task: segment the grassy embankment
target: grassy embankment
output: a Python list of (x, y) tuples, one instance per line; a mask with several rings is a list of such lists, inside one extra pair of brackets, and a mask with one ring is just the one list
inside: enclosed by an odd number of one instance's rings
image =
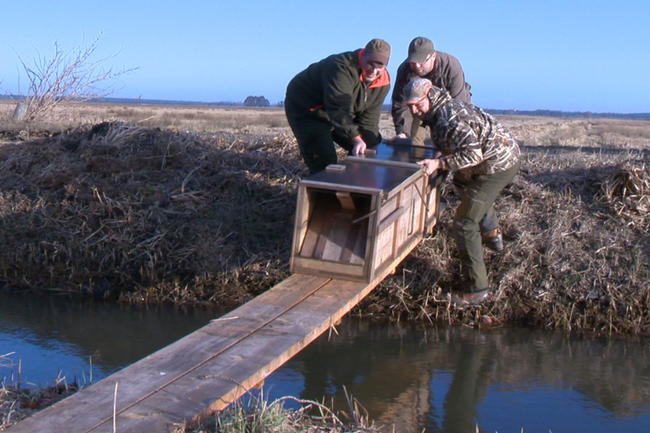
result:
[[(62, 111), (61, 120), (28, 131), (6, 121), (0, 150), (2, 241), (5, 246), (0, 257), (3, 286), (92, 294), (134, 302), (210, 303), (228, 307), (237, 306), (287, 277), (288, 261), (297, 183), (306, 172), (281, 110), (174, 107), (124, 107), (85, 104)], [(522, 171), (496, 203), (508, 248), (501, 254), (485, 253), (496, 295), (482, 306), (460, 309), (450, 306), (445, 295), (455, 287), (457, 264), (448, 231), (452, 210), (445, 211), (437, 235), (425, 240), (379, 288), (354, 312), (359, 315), (396, 320), (418, 320), (483, 325), (516, 322), (545, 327), (610, 334), (650, 335), (649, 295), (649, 204), (648, 147), (650, 122), (600, 119), (574, 120), (508, 117), (503, 119), (523, 145)], [(454, 208), (454, 194), (446, 185), (442, 191)], [(387, 117), (381, 121), (386, 135), (391, 135)], [(69, 130), (83, 120), (86, 125)], [(120, 122), (97, 125), (106, 120)]]
[[(256, 110), (216, 108), (83, 105), (67, 107), (49, 122), (27, 128), (8, 120), (12, 106), (0, 103), (0, 215), (2, 219), (0, 265), (2, 287), (88, 294), (137, 303), (213, 304), (231, 309), (286, 278), (297, 183), (306, 172), (281, 109)], [(444, 211), (437, 235), (426, 239), (353, 313), (359, 316), (391, 320), (414, 320), (476, 326), (497, 326), (513, 322), (554, 329), (612, 335), (650, 336), (650, 178), (648, 166), (649, 121), (512, 117), (500, 118), (523, 144), (522, 170), (496, 203), (506, 241), (506, 252), (485, 254), (495, 293), (484, 305), (461, 309), (449, 304), (447, 295), (455, 286), (457, 263), (448, 231), (453, 211)], [(387, 115), (381, 121), (385, 136), (393, 134)], [(442, 188), (453, 210), (455, 200), (450, 187)]]

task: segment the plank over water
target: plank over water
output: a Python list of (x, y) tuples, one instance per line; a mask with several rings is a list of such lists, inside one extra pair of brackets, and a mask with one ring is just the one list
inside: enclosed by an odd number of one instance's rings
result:
[(114, 422), (118, 433), (141, 432), (169, 432), (174, 425), (224, 408), (258, 383), (338, 321), (378, 284), (385, 275), (370, 283), (348, 281), (298, 274), (294, 274), (276, 286), (235, 310), (166, 347), (76, 393), (62, 401), (35, 414), (7, 430), (12, 433), (28, 432), (113, 433)]
[[(410, 237), (395, 249), (387, 245), (391, 260), (378, 260), (377, 269), (373, 268), (368, 281), (353, 281), (296, 273), (246, 304), (181, 339), (62, 401), (35, 414), (7, 430), (12, 433), (112, 433), (168, 433), (177, 425), (223, 409), (265, 378), (344, 316), (405, 258), (421, 239), (421, 235)], [(376, 170), (384, 174), (369, 188), (363, 185), (336, 194), (336, 199), (343, 212), (317, 221), (308, 233), (298, 260), (322, 259), (318, 266), (346, 266), (357, 271), (359, 262), (363, 262), (362, 245), (368, 236), (377, 236), (380, 245), (384, 236), (387, 244), (406, 237), (406, 232), (397, 232), (402, 238), (393, 236), (394, 230), (408, 230), (410, 226), (396, 229), (390, 225), (400, 220), (405, 210), (400, 211), (394, 194), (395, 209), (381, 221), (387, 233), (367, 233), (368, 228), (351, 228), (349, 210), (355, 206), (346, 193), (402, 190), (413, 172), (413, 155), (392, 147), (379, 147), (390, 151), (380, 164), (390, 166), (392, 170)], [(368, 164), (353, 160), (349, 163), (358, 166), (343, 176), (350, 176), (367, 171)], [(327, 235), (320, 239), (321, 230), (327, 230)], [(368, 258), (368, 263), (374, 265), (373, 256)], [(324, 184), (316, 180), (316, 188)]]

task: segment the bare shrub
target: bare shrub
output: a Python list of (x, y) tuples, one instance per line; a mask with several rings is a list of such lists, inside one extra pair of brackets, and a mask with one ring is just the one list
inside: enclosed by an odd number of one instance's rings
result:
[(98, 86), (126, 73), (131, 72), (136, 68), (114, 72), (110, 69), (104, 70), (103, 65), (105, 59), (95, 61), (91, 60), (97, 48), (98, 39), (95, 39), (90, 45), (84, 48), (80, 48), (68, 54), (55, 43), (55, 52), (51, 57), (41, 56), (35, 58), (31, 67), (19, 56), (20, 62), (29, 82), (29, 87), (25, 99), (19, 103), (14, 114), (14, 120), (23, 120), (28, 122), (44, 117), (53, 110), (55, 106), (68, 101), (81, 101), (109, 95), (111, 91)]

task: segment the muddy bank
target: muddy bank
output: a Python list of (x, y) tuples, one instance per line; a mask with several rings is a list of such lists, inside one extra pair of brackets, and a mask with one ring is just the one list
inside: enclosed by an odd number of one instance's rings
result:
[[(0, 148), (0, 243), (0, 287), (77, 293), (135, 303), (211, 304), (232, 309), (286, 278), (298, 180), (306, 173), (291, 134), (185, 133), (114, 122), (81, 127), (67, 132), (27, 138), (5, 133)], [(649, 123), (617, 124), (619, 143), (599, 124), (583, 128), (608, 142), (594, 141), (574, 122), (559, 135), (560, 126), (512, 121), (511, 127), (523, 145), (522, 170), (496, 204), (506, 242), (506, 252), (497, 254), (486, 251), (486, 261), (496, 293), (482, 306), (459, 309), (448, 303), (448, 292), (456, 288), (457, 263), (449, 229), (455, 198), (449, 186), (442, 187), (449, 204), (436, 235), (426, 239), (353, 313), (384, 320), (413, 320), (494, 327), (509, 322), (606, 334), (650, 335), (650, 216), (650, 179), (644, 134), (650, 129)], [(640, 140), (625, 139), (627, 134), (642, 135)], [(580, 144), (584, 135), (591, 145)]]

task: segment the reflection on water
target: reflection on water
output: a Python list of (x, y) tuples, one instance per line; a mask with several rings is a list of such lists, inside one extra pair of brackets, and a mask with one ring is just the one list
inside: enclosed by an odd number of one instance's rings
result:
[(160, 307), (145, 309), (66, 296), (46, 296), (34, 294), (0, 292), (0, 355), (11, 354), (0, 359), (0, 381), (4, 378), (12, 384), (17, 377), (19, 362), (21, 366), (21, 384), (49, 385), (60, 374), (70, 383), (75, 379), (81, 383), (88, 383), (92, 372), (94, 382), (137, 360), (142, 358), (208, 323), (217, 313), (200, 310), (183, 310)]
[(384, 327), (348, 320), (338, 329), (340, 335), (323, 336), (267, 379), (265, 392), (273, 398), (287, 393), (307, 399), (319, 400), (324, 396), (333, 397), (342, 410), (346, 408), (343, 386), (362, 403), (376, 423), (388, 426), (395, 424), (401, 432), (469, 432), (474, 432), (477, 423), (482, 432), (519, 432), (523, 426), (525, 432), (650, 432), (650, 348), (647, 339), (641, 342), (568, 338), (560, 334), (524, 329), (502, 329), (484, 333), (464, 328), (420, 329)]
[[(395, 326), (381, 326), (349, 319), (343, 322), (329, 340), (326, 335), (314, 342), (267, 379), (264, 392), (271, 399), (288, 395), (314, 400), (332, 396), (341, 409), (347, 410), (343, 386), (367, 409), (375, 422), (387, 426), (396, 425), (397, 432), (474, 432), (476, 423), (485, 432), (549, 432), (648, 432), (650, 424), (650, 347), (648, 340), (638, 341), (568, 338), (560, 334), (522, 329), (503, 329), (486, 332), (463, 328), (417, 329)], [(143, 309), (65, 297), (8, 294), (0, 291), (0, 356), (15, 351), (10, 358), (0, 358), (0, 380), (17, 372), (17, 365), (6, 366), (7, 362), (22, 361), (22, 383), (31, 382), (41, 385), (52, 382), (60, 369), (66, 378), (88, 379), (92, 357), (94, 382), (204, 325), (219, 314), (213, 312), (164, 308)]]

